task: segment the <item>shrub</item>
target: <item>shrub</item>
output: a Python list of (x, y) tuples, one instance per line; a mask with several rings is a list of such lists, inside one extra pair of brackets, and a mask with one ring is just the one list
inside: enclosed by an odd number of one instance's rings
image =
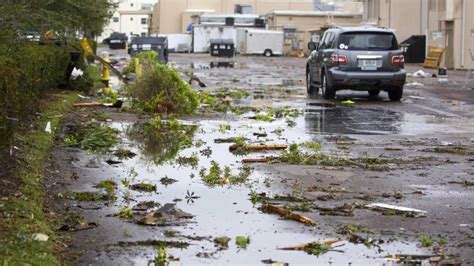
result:
[(150, 52), (141, 53), (136, 57), (143, 58), (142, 66), (142, 77), (127, 87), (130, 95), (134, 100), (135, 105), (147, 112), (158, 113), (168, 113), (189, 114), (194, 112), (199, 105), (196, 92), (191, 89), (188, 84), (181, 79), (176, 69), (151, 60), (158, 54)]

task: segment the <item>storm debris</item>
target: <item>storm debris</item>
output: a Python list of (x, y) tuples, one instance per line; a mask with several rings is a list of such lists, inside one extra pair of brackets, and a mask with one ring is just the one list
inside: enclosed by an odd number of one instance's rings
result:
[(307, 225), (315, 225), (316, 223), (310, 218), (293, 212), (285, 207), (282, 207), (274, 205), (268, 204), (264, 204), (260, 209), (264, 212), (277, 214), (284, 218), (294, 220), (303, 223)]
[(317, 241), (310, 243), (294, 246), (285, 247), (283, 248), (279, 248), (280, 250), (303, 251), (311, 255), (319, 256), (332, 250), (332, 245), (341, 241), (343, 240), (335, 239), (337, 240), (326, 240), (321, 242)]
[(142, 201), (144, 202), (140, 202), (134, 206), (132, 208), (133, 211), (146, 211), (150, 209), (157, 208), (161, 206), (161, 204), (157, 202), (153, 201)]
[(230, 241), (230, 238), (226, 236), (221, 236), (223, 237), (217, 237), (213, 240), (216, 245), (221, 249), (227, 249), (229, 247), (228, 245)]
[(411, 208), (381, 203), (372, 203), (365, 206), (367, 207), (367, 208), (382, 212), (386, 215), (403, 215), (409, 217), (422, 217), (426, 216), (427, 211), (420, 210)]
[(138, 184), (134, 184), (130, 185), (130, 189), (139, 191), (148, 192), (156, 192), (157, 188), (157, 186), (153, 184), (149, 183), (136, 183)]
[(167, 203), (162, 207), (158, 210), (146, 213), (144, 217), (136, 221), (137, 224), (153, 226), (164, 226), (176, 224), (182, 224), (182, 221), (193, 218), (194, 216), (181, 210), (181, 209), (177, 208), (175, 203)]
[[(248, 145), (244, 148), (248, 151), (253, 151), (272, 150), (283, 150), (288, 148), (288, 145), (284, 144), (259, 144), (255, 145)], [(229, 147), (230, 152), (231, 151), (235, 151), (241, 148), (238, 144), (234, 144)]]
[(240, 248), (244, 249), (248, 248), (247, 247), (250, 243), (250, 237), (248, 236), (237, 236), (235, 240), (236, 245)]
[(353, 212), (356, 207), (357, 206), (345, 203), (344, 205), (330, 208), (326, 207), (317, 207), (315, 208), (319, 210), (319, 215), (326, 216), (345, 216), (350, 217), (355, 216)]

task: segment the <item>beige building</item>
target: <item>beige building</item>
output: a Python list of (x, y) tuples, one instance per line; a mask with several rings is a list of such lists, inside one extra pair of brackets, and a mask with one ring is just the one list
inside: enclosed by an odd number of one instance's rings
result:
[(313, 9), (313, 0), (161, 0), (154, 7), (152, 23), (152, 33), (156, 33), (165, 34), (186, 32), (186, 28), (193, 20), (193, 16), (200, 15), (205, 13), (226, 14), (230, 14), (234, 13), (235, 5), (247, 5), (251, 6), (253, 13), (263, 15), (276, 10), (305, 10), (309, 11)]
[(307, 52), (307, 43), (312, 39), (316, 41), (318, 37), (322, 37), (322, 33), (328, 28), (333, 25), (344, 26), (353, 26), (360, 25), (362, 21), (362, 13), (334, 12), (304, 11), (289, 11), (278, 10), (267, 14), (266, 18), (268, 27), (271, 30), (279, 30), (284, 32), (284, 53), (288, 54), (294, 51), (298, 51), (302, 50)]
[(403, 41), (412, 35), (426, 35), (427, 46), (433, 46), (445, 48), (445, 53), (442, 65), (449, 68), (464, 69), (469, 68), (471, 63), (471, 58), (469, 52), (470, 48), (474, 53), (474, 16), (471, 15), (474, 10), (474, 0), (363, 0), (364, 12), (364, 20), (380, 26), (388, 27), (394, 29), (400, 42)]

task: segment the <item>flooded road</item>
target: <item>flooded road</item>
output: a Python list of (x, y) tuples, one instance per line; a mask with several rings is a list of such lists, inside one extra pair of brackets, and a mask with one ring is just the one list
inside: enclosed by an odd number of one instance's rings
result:
[[(157, 259), (159, 242), (169, 255), (180, 260), (170, 259), (169, 265), (284, 263), (314, 265), (395, 265), (395, 255), (419, 255), (425, 262), (436, 255), (459, 255), (466, 260), (473, 259), (472, 238), (474, 219), (468, 202), (474, 199), (472, 188), (461, 185), (463, 181), (473, 181), (472, 159), (474, 138), (473, 99), (463, 103), (463, 116), (449, 106), (440, 108), (435, 105), (442, 99), (434, 98), (427, 104), (413, 104), (408, 96), (419, 92), (407, 90), (407, 97), (400, 103), (386, 102), (386, 94), (372, 99), (360, 93), (342, 93), (336, 101), (307, 97), (301, 76), (305, 64), (303, 59), (243, 57), (231, 62), (218, 62), (203, 56), (176, 55), (171, 59), (182, 72), (191, 71), (207, 84), (207, 91), (246, 91), (240, 96), (225, 96), (231, 105), (239, 107), (237, 112), (218, 112), (201, 107), (199, 115), (161, 121), (109, 109), (81, 110), (69, 117), (69, 123), (80, 123), (97, 117), (97, 113), (107, 113), (109, 119), (104, 123), (119, 131), (119, 142), (113, 150), (126, 150), (135, 155), (125, 158), (110, 154), (94, 155), (78, 149), (59, 146), (53, 152), (53, 173), (48, 188), (57, 204), (81, 215), (84, 221), (97, 223), (97, 228), (66, 233), (73, 238), (70, 247), (74, 264), (115, 265), (145, 265)], [(285, 151), (262, 151), (240, 154), (230, 152), (231, 139), (245, 139), (246, 145), (275, 144), (285, 145), (310, 143), (321, 145), (318, 156), (328, 156), (329, 160), (315, 164), (291, 163), (292, 158), (260, 164), (244, 164), (242, 159), (284, 158)], [(68, 199), (64, 196), (71, 192), (102, 191), (95, 186), (103, 180), (115, 181), (116, 200), (88, 202)], [(314, 221), (316, 225), (306, 225), (287, 216), (264, 212), (262, 207), (269, 202), (258, 199), (265, 196), (271, 204), (296, 207), (294, 200), (275, 201), (270, 199), (290, 194), (301, 207), (296, 212)], [(367, 204), (380, 202), (428, 211), (426, 216), (417, 218), (393, 213), (383, 213), (366, 208)], [(166, 204), (175, 204), (175, 212), (183, 211), (193, 217), (149, 225), (150, 213), (159, 213)], [(223, 171), (230, 169), (230, 176), (240, 176), (245, 166), (250, 170), (242, 183), (225, 180), (219, 183), (208, 183), (214, 165)], [(282, 248), (337, 239), (335, 244), (312, 249), (313, 256), (303, 250), (282, 250)], [(230, 239), (227, 248), (215, 242), (216, 238), (225, 236)], [(139, 202), (153, 202), (152, 207), (141, 210), (134, 209)], [(247, 247), (236, 244), (238, 236), (250, 237)], [(132, 189), (137, 183), (157, 188), (147, 191)], [(450, 147), (462, 147), (462, 153), (441, 152)], [(350, 212), (336, 212), (342, 205), (351, 207)], [(340, 102), (349, 97), (356, 102), (348, 106)], [(117, 215), (127, 209), (134, 210), (132, 215)], [(160, 124), (169, 126), (164, 132)], [(313, 156), (306, 147), (306, 156)], [(434, 242), (427, 246), (427, 238)], [(428, 112), (430, 107), (438, 112)]]

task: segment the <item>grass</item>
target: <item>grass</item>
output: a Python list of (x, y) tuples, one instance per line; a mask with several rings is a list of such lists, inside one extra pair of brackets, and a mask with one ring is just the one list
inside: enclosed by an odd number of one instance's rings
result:
[(420, 235), (420, 242), (422, 247), (431, 247), (434, 243), (433, 239), (430, 236), (426, 235)]
[(180, 166), (184, 167), (189, 166), (194, 169), (195, 169), (198, 167), (199, 163), (199, 158), (197, 153), (192, 153), (191, 155), (187, 157), (185, 156), (180, 156), (176, 158), (176, 163)]
[(250, 237), (242, 236), (237, 236), (235, 240), (236, 245), (240, 248), (245, 249), (247, 248), (250, 243)]
[(149, 183), (138, 183), (130, 186), (131, 189), (139, 191), (148, 192), (155, 192), (157, 190), (157, 186), (153, 184)]
[(127, 207), (124, 207), (120, 209), (118, 215), (119, 217), (124, 219), (128, 219), (133, 217), (133, 213), (132, 209), (131, 209)]
[(84, 202), (109, 201), (114, 201), (117, 199), (115, 194), (114, 192), (110, 193), (106, 193), (96, 192), (84, 191), (86, 192), (69, 192), (66, 197), (67, 198), (73, 200)]
[(199, 173), (202, 180), (206, 185), (211, 186), (229, 184), (233, 185), (240, 184), (246, 184), (252, 172), (252, 168), (247, 166), (243, 166), (239, 168), (239, 172), (236, 176), (232, 172), (232, 170), (228, 165), (223, 168), (215, 161), (211, 161), (211, 166), (208, 171), (204, 168), (201, 168), (200, 173)]
[(320, 243), (319, 241), (316, 241), (305, 247), (304, 251), (309, 254), (312, 255), (318, 256), (323, 254), (326, 253), (331, 250), (331, 245), (327, 244)]
[[(12, 197), (1, 200), (0, 207), (2, 223), (0, 233), (0, 265), (59, 265), (59, 260), (54, 254), (60, 250), (60, 246), (56, 241), (57, 237), (52, 227), (52, 222), (45, 212), (43, 203), (44, 189), (42, 183), (45, 164), (48, 159), (48, 153), (54, 142), (54, 138), (61, 123), (62, 115), (70, 109), (73, 102), (77, 101), (78, 97), (75, 92), (61, 92), (53, 95), (43, 104), (40, 110), (43, 115), (33, 123), (38, 130), (28, 129), (19, 133), (16, 139), (20, 140), (22, 149), (18, 159), (24, 163), (18, 165), (16, 173), (21, 182), (17, 197)], [(36, 233), (41, 233), (49, 236), (49, 240), (43, 242), (35, 241), (32, 236)], [(52, 124), (53, 134), (48, 134), (44, 129), (48, 121)]]
[(226, 236), (221, 236), (223, 237), (217, 237), (213, 240), (216, 245), (223, 249), (227, 249), (229, 246), (230, 238)]

